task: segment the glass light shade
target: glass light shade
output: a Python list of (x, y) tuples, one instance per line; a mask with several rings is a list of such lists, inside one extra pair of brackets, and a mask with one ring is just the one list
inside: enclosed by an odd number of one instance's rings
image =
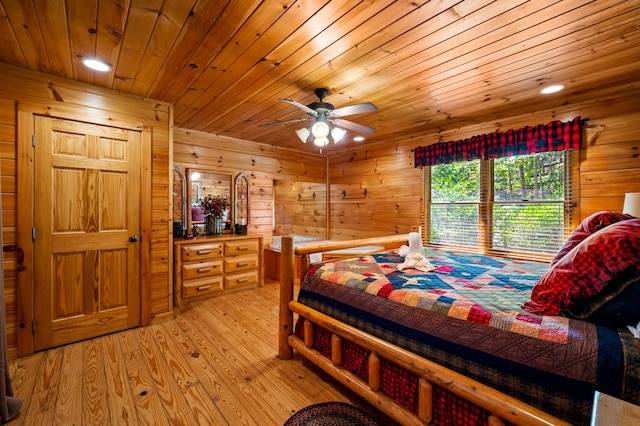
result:
[(334, 143), (338, 143), (344, 136), (346, 134), (346, 130), (336, 127), (331, 130), (331, 135), (334, 141)]
[(305, 128), (302, 128), (295, 131), (298, 136), (303, 143), (306, 143), (310, 133), (309, 129)]
[(330, 129), (327, 123), (326, 122), (318, 121), (312, 126), (311, 131), (311, 132), (316, 139), (319, 138), (325, 138), (329, 135), (330, 131)]
[(329, 142), (328, 138), (325, 137), (321, 138), (317, 138), (317, 136), (314, 140), (314, 144), (317, 146), (322, 147), (327, 146)]
[(623, 213), (631, 215), (635, 217), (640, 217), (640, 192), (633, 193), (626, 193), (624, 201)]

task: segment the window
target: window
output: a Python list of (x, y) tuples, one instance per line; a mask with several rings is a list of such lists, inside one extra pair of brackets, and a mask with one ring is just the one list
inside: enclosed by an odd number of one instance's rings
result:
[(478, 246), (479, 242), (480, 178), (480, 160), (445, 164), (431, 167), (431, 179), (430, 242), (435, 243)]
[(437, 165), (426, 168), (426, 203), (428, 238), (430, 243), (451, 245), (481, 249), (489, 253), (518, 255), (522, 257), (547, 259), (556, 253), (561, 247), (572, 227), (572, 172), (571, 161), (574, 151), (565, 150), (499, 158), (492, 160), (477, 160)]

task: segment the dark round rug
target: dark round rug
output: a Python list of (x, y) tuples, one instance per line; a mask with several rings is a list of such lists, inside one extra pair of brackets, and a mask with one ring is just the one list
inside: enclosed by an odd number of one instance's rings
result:
[(311, 405), (300, 410), (292, 416), (285, 422), (284, 426), (383, 426), (385, 425), (366, 412), (350, 404), (341, 402), (326, 402)]

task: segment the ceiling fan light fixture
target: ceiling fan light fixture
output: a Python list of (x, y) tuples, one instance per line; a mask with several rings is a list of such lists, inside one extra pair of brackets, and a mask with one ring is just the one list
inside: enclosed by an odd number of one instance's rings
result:
[(338, 143), (344, 136), (346, 134), (346, 130), (342, 129), (338, 127), (336, 127), (331, 130), (331, 135), (333, 139), (334, 143)]
[(361, 134), (367, 135), (375, 132), (374, 128), (347, 120), (341, 117), (351, 115), (378, 111), (377, 107), (370, 102), (364, 102), (336, 109), (332, 104), (322, 101), (329, 94), (329, 90), (324, 88), (315, 89), (315, 93), (319, 100), (308, 105), (304, 105), (292, 99), (279, 98), (279, 100), (303, 110), (309, 118), (299, 118), (284, 120), (278, 120), (257, 126), (261, 128), (296, 122), (313, 120), (313, 124), (306, 128), (295, 130), (298, 137), (303, 143), (312, 143), (320, 148), (343, 140), (348, 130)]
[(309, 129), (306, 128), (296, 129), (295, 131), (300, 140), (304, 143), (306, 143), (309, 137), (310, 133)]
[(364, 137), (362, 136), (356, 136), (352, 139), (357, 142), (364, 141)]
[(311, 128), (311, 132), (313, 136), (317, 139), (320, 138), (320, 139), (325, 138), (325, 140), (330, 133), (330, 129), (329, 126), (326, 122), (322, 121), (317, 121)]

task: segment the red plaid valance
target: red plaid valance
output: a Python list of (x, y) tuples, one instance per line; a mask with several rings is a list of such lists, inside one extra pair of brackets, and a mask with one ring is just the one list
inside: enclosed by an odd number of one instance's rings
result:
[(568, 122), (555, 121), (545, 125), (529, 126), (516, 130), (511, 130), (474, 136), (469, 139), (438, 143), (422, 147), (418, 147), (414, 150), (415, 156), (415, 167), (427, 166), (480, 159), (486, 159), (570, 149), (579, 149), (581, 145), (582, 131), (582, 122), (579, 116)]

